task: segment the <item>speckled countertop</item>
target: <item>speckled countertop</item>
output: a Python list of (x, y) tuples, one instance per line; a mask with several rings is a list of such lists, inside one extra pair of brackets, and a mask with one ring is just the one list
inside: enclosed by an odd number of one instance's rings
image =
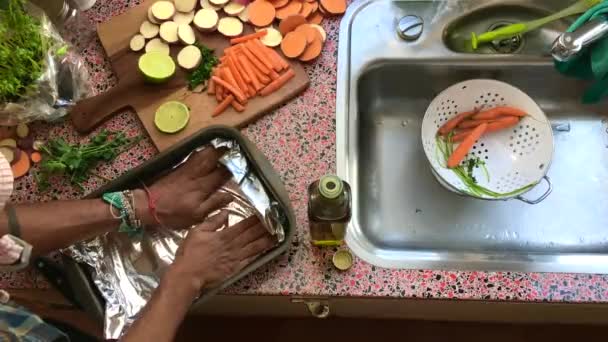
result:
[[(500, 272), (472, 272), (381, 269), (357, 259), (348, 272), (338, 272), (331, 265), (332, 250), (315, 249), (309, 244), (306, 211), (306, 188), (311, 181), (335, 169), (335, 90), (339, 18), (322, 22), (329, 36), (321, 58), (306, 68), (311, 80), (310, 88), (299, 97), (242, 130), (266, 155), (284, 181), (297, 215), (297, 234), (288, 252), (226, 290), (230, 294), (350, 296), (378, 297), (483, 299), (490, 300), (576, 302), (608, 302), (608, 275), (552, 274)], [(72, 40), (85, 55), (96, 92), (102, 92), (116, 82), (102, 49), (91, 30), (94, 22), (100, 22), (123, 12), (139, 2), (130, 0), (101, 0), (82, 17), (77, 34)], [(82, 197), (81, 191), (62, 184), (57, 184), (45, 193), (38, 192), (33, 178), (29, 176), (17, 181), (12, 201), (19, 202)], [(156, 150), (149, 140), (144, 140), (110, 165), (101, 165), (96, 172), (103, 177), (111, 179), (140, 164), (155, 154)], [(10, 274), (0, 274), (0, 288), (44, 288), (49, 286), (37, 272), (32, 270)], [(72, 141), (85, 138), (78, 136), (68, 122), (55, 124), (40, 124), (33, 127), (40, 138), (63, 136)], [(129, 113), (121, 113), (109, 121), (104, 127), (123, 130), (131, 136), (142, 134), (143, 129), (137, 118)], [(85, 187), (91, 191), (106, 181), (101, 178), (92, 178)]]

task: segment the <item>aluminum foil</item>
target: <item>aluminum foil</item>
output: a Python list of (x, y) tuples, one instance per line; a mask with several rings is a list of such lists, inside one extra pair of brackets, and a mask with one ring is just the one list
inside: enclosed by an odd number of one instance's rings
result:
[[(126, 234), (114, 232), (71, 246), (67, 252), (76, 260), (87, 264), (93, 267), (93, 280), (106, 302), (104, 333), (105, 339), (118, 339), (127, 329), (150, 298), (153, 292), (159, 284), (160, 278), (166, 269), (173, 261), (179, 245), (188, 234), (188, 230), (174, 230), (166, 227), (148, 231), (140, 237), (129, 238)], [(210, 144), (217, 148), (222, 147), (229, 149), (219, 160), (234, 176), (218, 191), (229, 192), (235, 199), (223, 209), (229, 212), (228, 226), (232, 226), (245, 218), (255, 214), (261, 219), (270, 233), (276, 237), (278, 243), (284, 240), (284, 229), (281, 217), (285, 217), (283, 210), (272, 194), (265, 189), (236, 140), (214, 139)], [(187, 161), (191, 155), (205, 148), (201, 146), (172, 168), (178, 168)], [(219, 211), (209, 214), (209, 217), (216, 215)]]

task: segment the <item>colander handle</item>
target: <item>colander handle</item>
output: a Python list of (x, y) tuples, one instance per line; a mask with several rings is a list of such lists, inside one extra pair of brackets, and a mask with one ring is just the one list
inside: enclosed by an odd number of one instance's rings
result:
[(553, 189), (552, 184), (548, 176), (544, 176), (542, 179), (546, 181), (548, 186), (546, 191), (539, 197), (536, 199), (531, 200), (523, 197), (522, 195), (516, 197), (516, 200), (517, 199), (528, 204), (534, 205), (539, 203), (546, 199), (552, 191)]

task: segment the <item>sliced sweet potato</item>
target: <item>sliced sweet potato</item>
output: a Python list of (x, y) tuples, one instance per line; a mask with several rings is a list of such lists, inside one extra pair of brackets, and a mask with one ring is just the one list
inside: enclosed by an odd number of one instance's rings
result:
[(322, 38), (317, 30), (309, 24), (302, 24), (295, 29), (295, 31), (301, 32), (305, 34), (307, 38), (307, 44), (310, 44), (316, 37)]
[(196, 37), (194, 32), (191, 26), (186, 24), (180, 24), (182, 25), (178, 25), (178, 32), (177, 30), (178, 37), (180, 41), (181, 42), (186, 45), (191, 45), (195, 43), (196, 41)]
[(157, 20), (152, 13), (152, 7), (151, 5), (148, 9), (147, 16), (148, 19), (151, 23), (159, 25), (163, 22)]
[(197, 2), (197, 0), (174, 0), (175, 9), (180, 12), (187, 13), (192, 11), (196, 8)]
[(210, 3), (217, 6), (222, 6), (222, 7), (226, 5), (229, 1), (230, 0), (209, 0)]
[(129, 45), (131, 50), (137, 52), (137, 51), (141, 51), (145, 46), (146, 42), (144, 36), (140, 34), (136, 34), (131, 38), (130, 43)]
[(318, 2), (315, 1), (310, 3), (312, 7), (311, 11), (307, 17), (309, 17), (313, 14), (317, 12), (319, 6)]
[(304, 2), (302, 2), (302, 7), (299, 13), (301, 15), (304, 17), (308, 17), (312, 12), (313, 11), (313, 7), (312, 3)]
[(165, 21), (171, 19), (175, 13), (175, 7), (172, 1), (156, 1), (151, 7), (151, 12), (154, 18), (158, 21)]
[(160, 25), (160, 29), (159, 34), (162, 40), (170, 44), (171, 44), (175, 43), (179, 41), (178, 32), (178, 26), (175, 22), (171, 21), (166, 21)]
[(223, 9), (226, 14), (230, 16), (238, 16), (241, 12), (245, 10), (246, 6), (237, 2), (233, 1), (230, 1)]
[(294, 14), (296, 15), (291, 15), (284, 19), (279, 23), (279, 29), (280, 33), (284, 36), (288, 33), (295, 30), (298, 27), (302, 25), (307, 23), (305, 16), (298, 14)]
[(12, 163), (15, 158), (15, 154), (13, 148), (3, 146), (1, 147), (0, 148), (0, 152), (8, 162), (9, 164)]
[(151, 39), (157, 36), (159, 32), (159, 26), (148, 21), (149, 20), (144, 20), (140, 26), (139, 33), (146, 39)]
[(259, 40), (265, 45), (270, 47), (274, 47), (279, 46), (283, 38), (283, 35), (278, 30), (271, 26), (270, 26), (266, 28), (267, 32), (268, 33)]
[(209, 0), (200, 0), (200, 4), (203, 10), (204, 9), (208, 9), (212, 10), (217, 11), (221, 10), (223, 6), (220, 6), (212, 4)]
[(320, 54), (322, 50), (323, 45), (322, 40), (319, 33), (317, 31), (317, 37), (316, 35), (312, 42), (307, 45), (304, 51), (298, 58), (300, 61), (307, 62), (312, 60), (318, 57)]
[(249, 21), (249, 6), (251, 5), (247, 5), (244, 10), (240, 13), (238, 14), (238, 18), (245, 23), (248, 23)]
[(275, 8), (276, 9), (286, 6), (289, 2), (291, 0), (272, 0), (271, 2)]
[(321, 24), (324, 18), (324, 16), (319, 12), (321, 11), (318, 11), (312, 14), (308, 17), (308, 21), (310, 24), (314, 24), (319, 25)]
[(199, 30), (203, 32), (209, 32), (213, 31), (217, 28), (219, 19), (217, 12), (212, 9), (206, 8), (202, 8), (204, 9), (199, 10), (194, 17), (193, 22), (194, 26)]
[(243, 33), (243, 24), (238, 18), (230, 17), (224, 17), (219, 20), (218, 25), (218, 31), (222, 34), (227, 37), (235, 37)]
[(155, 38), (147, 42), (145, 48), (145, 52), (149, 52), (154, 51), (161, 52), (167, 55), (171, 54), (170, 53), (170, 48), (168, 44), (164, 42), (159, 38)]
[(186, 70), (191, 71), (197, 68), (200, 64), (202, 60), (202, 56), (201, 52), (199, 48), (193, 45), (189, 45), (185, 47), (178, 53), (177, 58), (178, 65)]
[(299, 14), (300, 11), (302, 7), (302, 3), (298, 0), (291, 0), (288, 4), (276, 10), (276, 18), (280, 20), (282, 20), (286, 18), (291, 15)]
[(281, 43), (281, 49), (284, 55), (289, 58), (295, 58), (299, 57), (303, 53), (306, 48), (307, 44), (307, 39), (305, 34), (301, 32), (292, 31), (287, 34), (283, 39)]
[(322, 26), (315, 24), (309, 24), (313, 27), (318, 30), (321, 35), (323, 43), (326, 39), (326, 32)]
[(260, 27), (264, 27), (270, 25), (275, 18), (276, 11), (273, 5), (267, 1), (263, 0), (257, 0), (249, 4), (249, 21), (254, 25)]
[(320, 6), (328, 13), (332, 15), (340, 15), (344, 13), (346, 9), (347, 3), (346, 5), (346, 0), (320, 0)]
[(20, 151), (18, 152), (22, 155), (17, 162), (14, 163), (11, 167), (13, 175), (13, 178), (17, 179), (27, 174), (30, 168), (31, 164), (30, 165), (30, 160), (27, 156), (23, 156), (24, 152)]

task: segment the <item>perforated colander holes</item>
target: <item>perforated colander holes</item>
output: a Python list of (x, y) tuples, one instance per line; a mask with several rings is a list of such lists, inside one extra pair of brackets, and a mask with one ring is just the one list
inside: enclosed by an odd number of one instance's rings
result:
[(509, 147), (512, 153), (520, 156), (529, 155), (535, 151), (537, 147), (540, 143), (540, 135), (535, 127), (534, 127), (529, 124), (522, 124), (520, 123), (517, 127), (513, 129), (512, 133), (509, 137)]
[(505, 98), (501, 95), (498, 93), (488, 92), (484, 92), (478, 96), (475, 102), (476, 106), (482, 106), (489, 109), (490, 108), (498, 106), (502, 106), (505, 105)]
[(452, 118), (454, 115), (458, 114), (458, 106), (454, 100), (447, 99), (442, 101), (435, 109), (437, 115), (436, 115), (438, 119), (434, 120), (434, 123), (438, 129), (445, 122)]
[(511, 172), (503, 176), (498, 179), (496, 185), (496, 189), (500, 192), (508, 192), (516, 190), (521, 188), (531, 183), (531, 181), (527, 179), (522, 176), (517, 172)]
[(466, 156), (461, 165), (465, 165), (466, 161), (470, 159), (477, 158), (481, 159), (483, 161), (488, 162), (490, 153), (485, 143), (477, 141), (471, 150)]

